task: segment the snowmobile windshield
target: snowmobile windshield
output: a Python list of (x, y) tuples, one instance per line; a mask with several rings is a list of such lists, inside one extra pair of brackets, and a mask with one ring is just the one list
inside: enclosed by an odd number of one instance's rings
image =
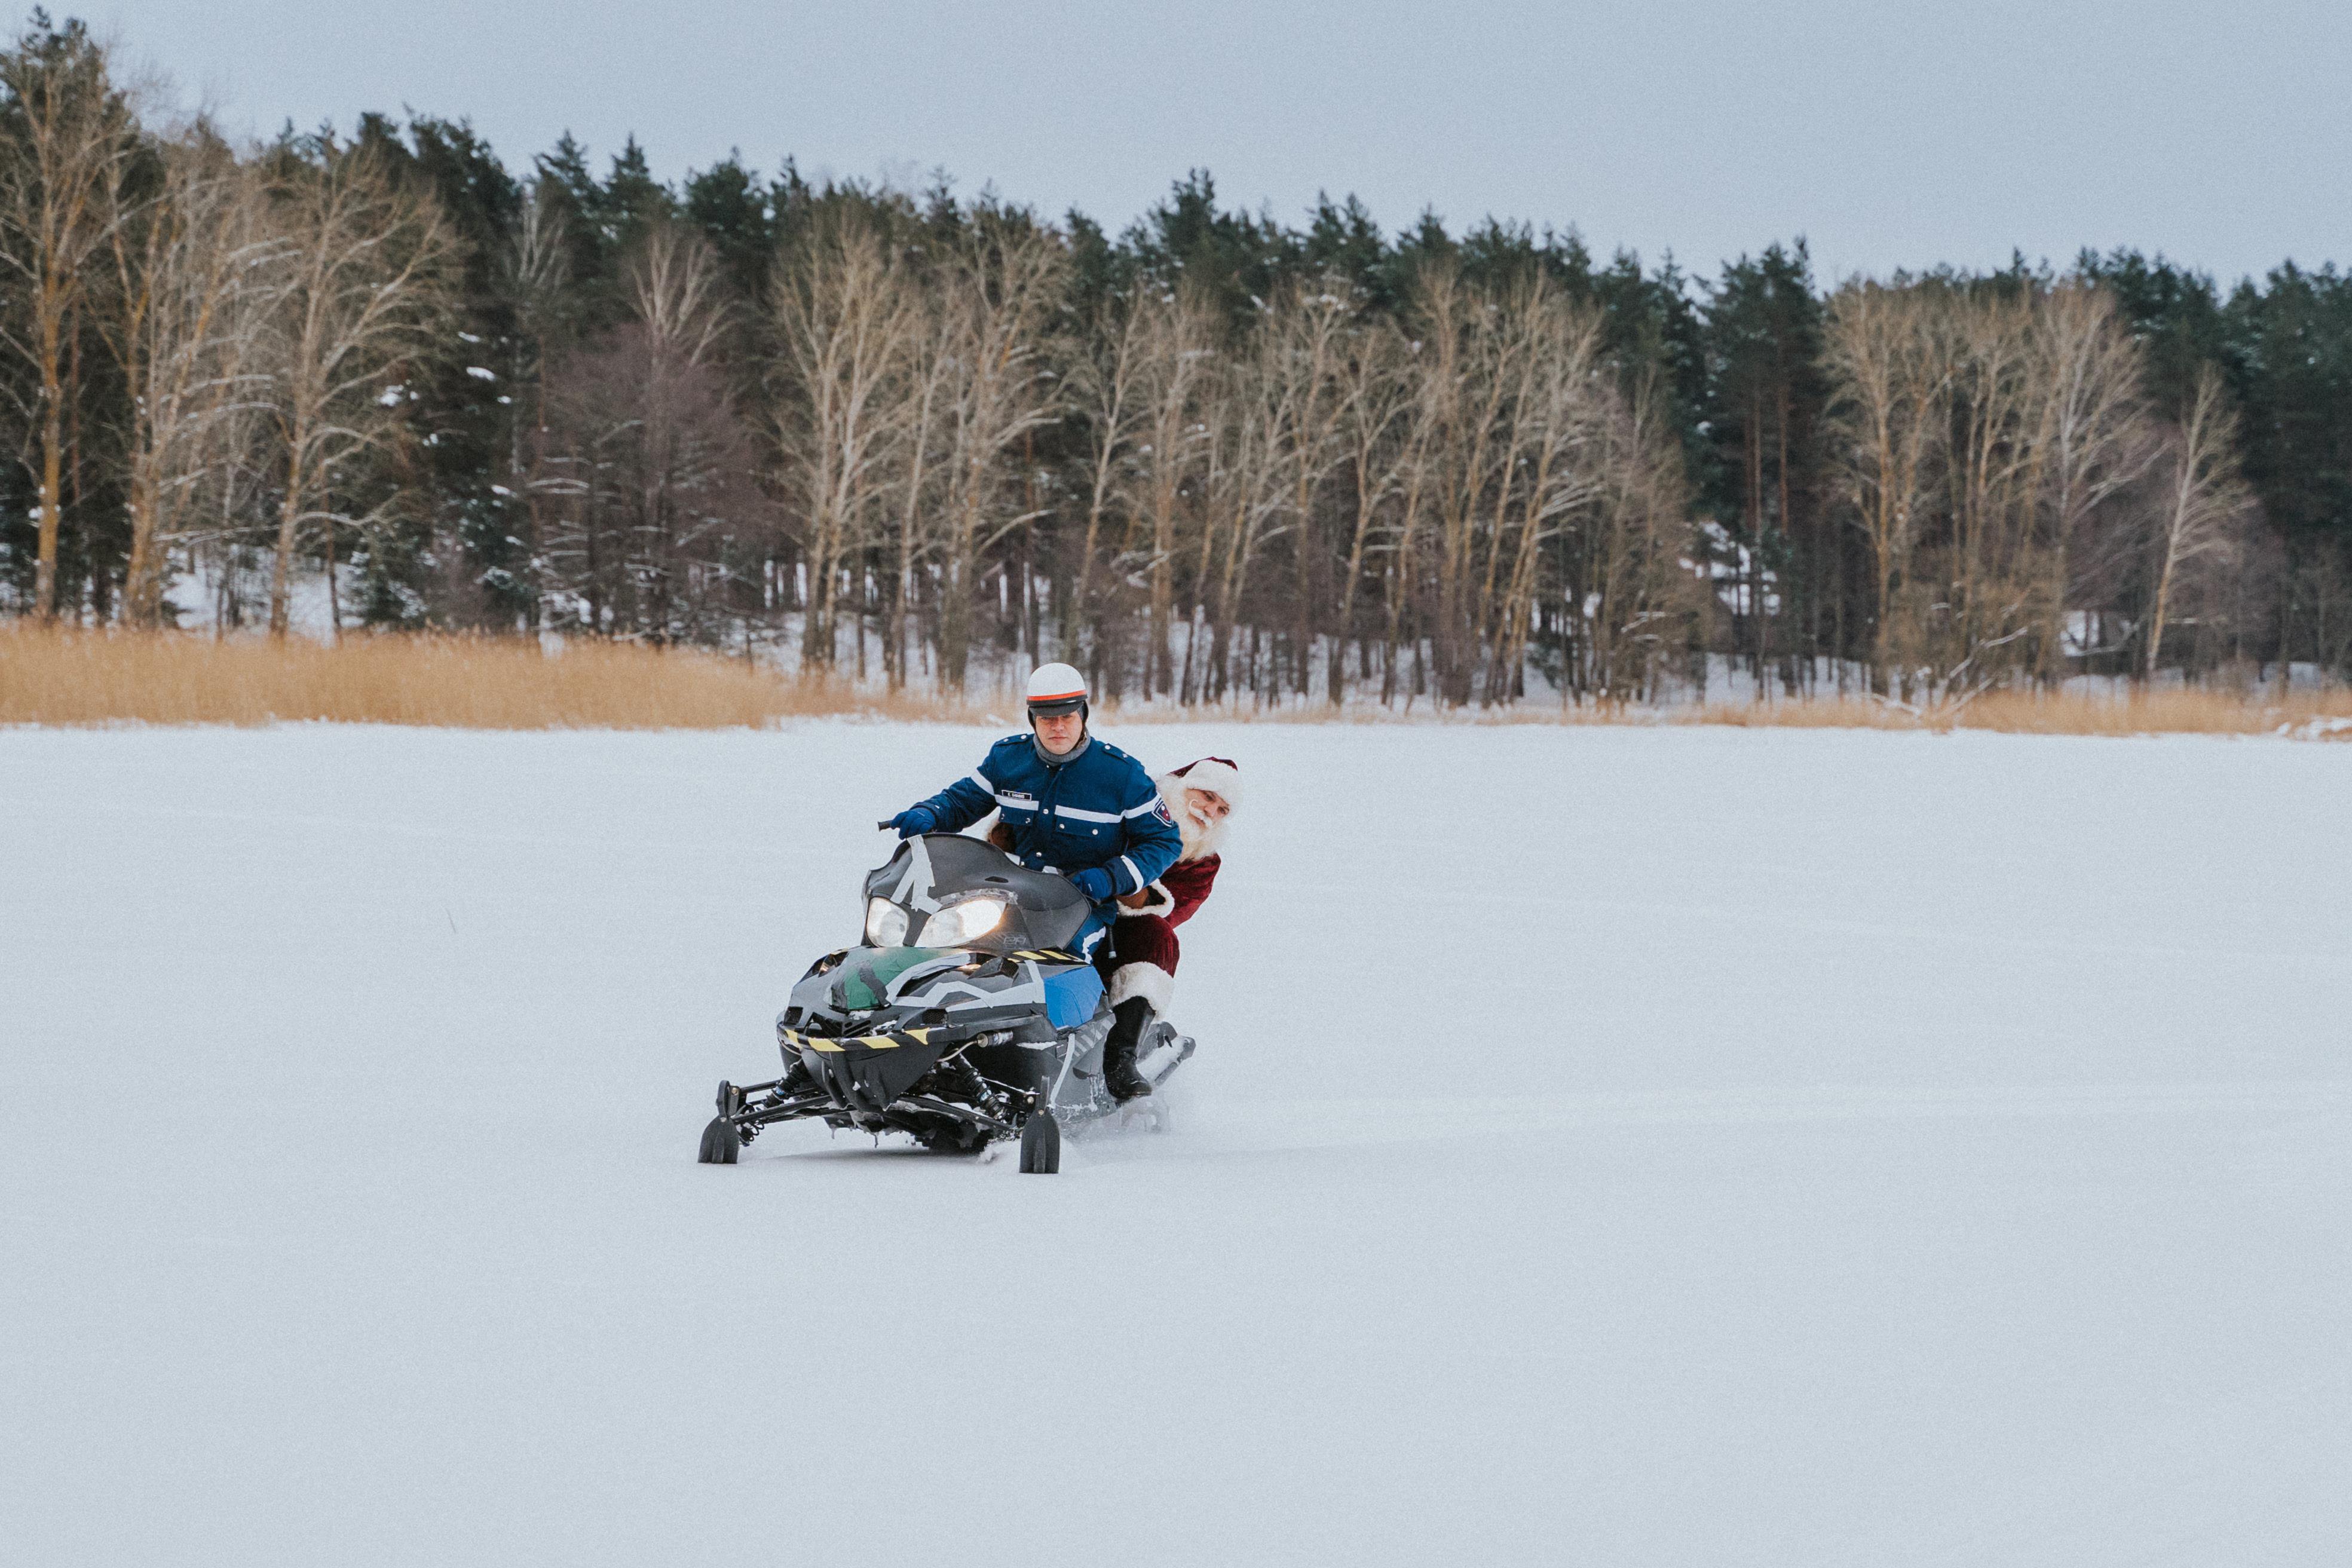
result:
[(984, 840), (953, 834), (932, 834), (905, 839), (885, 865), (866, 879), (867, 945), (890, 947), (910, 945), (1007, 952), (1062, 947), (1073, 939), (1090, 910), (1089, 901), (1065, 876), (1028, 869)]

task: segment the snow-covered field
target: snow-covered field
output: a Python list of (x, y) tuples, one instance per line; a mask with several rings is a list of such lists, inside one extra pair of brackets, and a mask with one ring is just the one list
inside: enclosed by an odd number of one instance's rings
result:
[(354, 730), (0, 734), (0, 1560), (28, 1564), (1337, 1563), (2323, 1565), (2352, 1555), (2352, 746), (1721, 730), (1139, 727), (1118, 737), (1161, 765), (1213, 748), (1241, 759), (1254, 795), (1217, 897), (1187, 932), (1181, 1016), (1204, 1045), (1176, 1087), (1177, 1130), (1075, 1143), (1052, 1179), (790, 1129), (729, 1170), (691, 1163), (716, 1080), (772, 1076), (772, 1016), (808, 958), (854, 934), (856, 878), (886, 847), (871, 823), (971, 764), (984, 733), (829, 722), (768, 735), (507, 735)]

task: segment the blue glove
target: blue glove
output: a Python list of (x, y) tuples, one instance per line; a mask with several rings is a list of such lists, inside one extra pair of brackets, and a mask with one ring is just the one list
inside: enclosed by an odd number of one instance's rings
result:
[(1072, 874), (1069, 880), (1093, 901), (1099, 903), (1111, 898), (1114, 885), (1108, 873), (1097, 868), (1087, 868)]
[(885, 825), (897, 830), (902, 839), (929, 833), (937, 827), (936, 819), (930, 812), (918, 806), (902, 812)]

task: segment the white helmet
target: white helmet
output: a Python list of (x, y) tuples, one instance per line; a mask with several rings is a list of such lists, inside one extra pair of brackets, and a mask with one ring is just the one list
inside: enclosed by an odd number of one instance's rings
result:
[(1084, 714), (1088, 710), (1088, 690), (1083, 675), (1071, 665), (1056, 662), (1040, 666), (1029, 677), (1026, 688), (1026, 707), (1031, 717), (1061, 715), (1075, 711)]

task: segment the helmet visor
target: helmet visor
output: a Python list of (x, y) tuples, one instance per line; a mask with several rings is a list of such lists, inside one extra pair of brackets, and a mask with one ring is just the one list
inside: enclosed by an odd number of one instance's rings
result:
[(1078, 712), (1086, 707), (1087, 700), (1084, 693), (1070, 694), (1030, 699), (1027, 703), (1027, 711), (1033, 718), (1058, 716)]

